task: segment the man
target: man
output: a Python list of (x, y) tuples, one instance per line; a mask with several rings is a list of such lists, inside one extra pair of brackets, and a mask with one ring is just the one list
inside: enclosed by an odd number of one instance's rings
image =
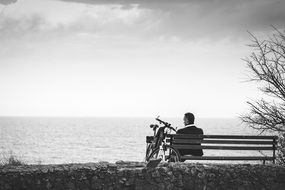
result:
[[(185, 127), (177, 131), (177, 134), (186, 134), (199, 135), (203, 135), (203, 131), (201, 128), (197, 128), (194, 124), (195, 117), (194, 116), (192, 113), (185, 113), (184, 118), (184, 123)], [(202, 156), (203, 154), (203, 150), (201, 149), (178, 149), (180, 153), (181, 156), (187, 155), (198, 156)], [(194, 143), (191, 145), (201, 145), (201, 143)], [(199, 137), (198, 139), (200, 139)], [(193, 140), (195, 140), (194, 138)]]

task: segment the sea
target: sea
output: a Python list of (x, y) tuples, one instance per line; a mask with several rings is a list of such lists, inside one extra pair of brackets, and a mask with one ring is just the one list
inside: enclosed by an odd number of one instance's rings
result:
[[(99, 162), (105, 161), (112, 163), (119, 161), (144, 161), (146, 146), (146, 136), (153, 135), (153, 131), (149, 126), (152, 124), (158, 124), (154, 118), (144, 118), (140, 117), (136, 118), (120, 117), (0, 117), (0, 161), (12, 155), (24, 162), (28, 164), (55, 164), (76, 163)], [(259, 132), (248, 127), (237, 118), (197, 118), (195, 124), (204, 130), (204, 134), (215, 135), (259, 135)], [(253, 155), (268, 154), (255, 151), (251, 152), (243, 151), (244, 152), (223, 150), (205, 150), (203, 155)], [(165, 118), (161, 117), (161, 119), (171, 123), (173, 127), (178, 129), (183, 127), (183, 118)]]

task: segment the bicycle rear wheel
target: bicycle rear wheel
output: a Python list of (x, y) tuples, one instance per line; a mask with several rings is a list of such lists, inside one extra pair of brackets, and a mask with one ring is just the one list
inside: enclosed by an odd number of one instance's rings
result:
[(160, 150), (159, 148), (154, 149), (153, 151), (146, 160), (147, 161), (151, 160), (152, 159), (157, 159), (162, 158), (162, 161), (171, 162), (179, 162), (180, 160), (180, 155), (178, 151), (174, 148), (170, 146), (166, 145), (163, 149), (164, 150)]

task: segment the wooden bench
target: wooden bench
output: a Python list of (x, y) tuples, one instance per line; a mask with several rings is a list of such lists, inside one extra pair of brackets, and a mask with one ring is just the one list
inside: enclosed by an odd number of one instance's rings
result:
[[(262, 160), (265, 165), (265, 161), (272, 161), (274, 164), (276, 157), (275, 152), (277, 145), (277, 136), (254, 136), (232, 135), (199, 135), (177, 134), (174, 135), (169, 135), (167, 140), (170, 144), (172, 146), (177, 149), (201, 149), (205, 150), (209, 149), (220, 150), (225, 150), (246, 151), (250, 150), (261, 151), (271, 151), (271, 156), (266, 155), (254, 156), (230, 156), (220, 155), (217, 150), (217, 156), (207, 156), (209, 155), (201, 156), (181, 156), (181, 159), (188, 160)], [(201, 145), (192, 145), (196, 143), (201, 143)]]
[[(276, 154), (277, 140), (277, 136), (255, 136), (233, 135), (199, 135), (177, 134), (171, 134), (166, 136), (166, 142), (170, 144), (173, 147), (179, 150), (184, 149), (203, 149), (204, 153), (204, 156), (193, 156), (189, 155), (181, 156), (181, 160), (236, 160), (243, 161), (247, 160), (256, 161), (258, 160), (263, 161), (263, 165), (267, 161), (271, 161), (275, 164)], [(246, 151), (269, 151), (271, 155), (262, 155), (261, 152), (259, 156), (251, 155), (247, 156), (249, 152), (246, 152), (246, 156), (233, 156), (223, 155), (224, 153), (218, 151), (220, 150)], [(205, 154), (205, 150), (210, 150), (218, 150), (215, 152), (215, 156)], [(152, 137), (147, 137), (147, 141), (150, 141)], [(200, 144), (202, 145), (197, 145), (197, 143)]]

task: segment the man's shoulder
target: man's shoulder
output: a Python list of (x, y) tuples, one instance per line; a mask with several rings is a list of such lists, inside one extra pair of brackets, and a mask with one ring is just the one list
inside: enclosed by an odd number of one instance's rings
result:
[(197, 129), (198, 130), (203, 132), (203, 129), (201, 128), (196, 127)]
[(202, 129), (195, 126), (190, 126), (192, 127), (186, 127), (178, 130), (177, 133), (180, 134), (187, 133), (191, 133), (195, 132), (196, 133), (203, 134), (203, 130)]
[(185, 129), (186, 128), (184, 128), (177, 130), (177, 132), (175, 133), (179, 134), (184, 133)]

